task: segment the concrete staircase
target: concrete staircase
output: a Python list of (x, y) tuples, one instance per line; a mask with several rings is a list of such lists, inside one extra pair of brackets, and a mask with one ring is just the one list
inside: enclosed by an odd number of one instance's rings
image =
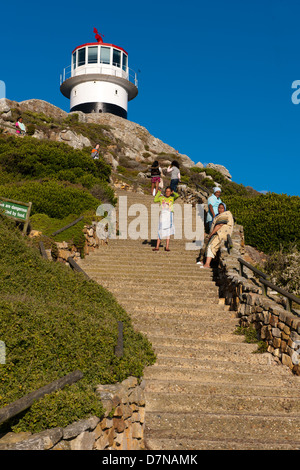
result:
[[(300, 398), (299, 377), (294, 376), (287, 368), (274, 362), (269, 354), (252, 354), (258, 347), (244, 342), (244, 337), (233, 334), (239, 323), (234, 312), (229, 311), (218, 296), (218, 289), (214, 282), (211, 270), (200, 269), (196, 262), (198, 252), (185, 250), (185, 240), (171, 240), (169, 253), (161, 248), (159, 252), (153, 252), (150, 237), (146, 240), (109, 240), (108, 246), (102, 246), (79, 263), (88, 275), (112, 292), (120, 303), (129, 313), (137, 330), (145, 334), (151, 342), (157, 356), (157, 362), (145, 370), (146, 415), (145, 440), (147, 448), (151, 450), (216, 450), (300, 449)], [(128, 197), (128, 206), (138, 203), (143, 204), (150, 210), (153, 197), (134, 193), (119, 192)]]

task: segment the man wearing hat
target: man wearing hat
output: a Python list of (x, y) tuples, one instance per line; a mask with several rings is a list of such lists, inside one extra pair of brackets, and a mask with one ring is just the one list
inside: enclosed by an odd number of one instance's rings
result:
[(220, 198), (221, 193), (221, 189), (218, 187), (214, 187), (213, 191), (213, 195), (210, 196), (207, 201), (208, 207), (208, 211), (206, 220), (208, 224), (209, 228), (209, 232), (214, 218), (218, 213), (218, 207), (221, 202), (222, 202)]

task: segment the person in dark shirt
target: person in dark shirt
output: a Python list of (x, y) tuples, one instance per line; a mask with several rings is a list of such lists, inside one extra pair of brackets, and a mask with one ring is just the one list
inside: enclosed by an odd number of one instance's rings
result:
[(150, 169), (151, 177), (151, 192), (154, 197), (157, 193), (160, 181), (161, 169), (160, 169), (158, 161), (154, 161)]

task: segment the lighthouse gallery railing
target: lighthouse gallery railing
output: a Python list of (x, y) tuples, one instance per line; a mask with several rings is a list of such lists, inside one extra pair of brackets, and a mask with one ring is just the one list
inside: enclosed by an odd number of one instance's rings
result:
[(97, 73), (101, 74), (114, 76), (126, 79), (132, 83), (138, 88), (138, 82), (137, 73), (128, 67), (127, 67), (125, 71), (119, 67), (114, 64), (110, 66), (99, 64), (95, 65), (94, 63), (93, 67), (87, 66), (83, 66), (79, 68), (74, 69), (72, 65), (65, 67), (60, 75), (60, 86), (66, 80), (76, 76), (85, 75), (93, 73)]

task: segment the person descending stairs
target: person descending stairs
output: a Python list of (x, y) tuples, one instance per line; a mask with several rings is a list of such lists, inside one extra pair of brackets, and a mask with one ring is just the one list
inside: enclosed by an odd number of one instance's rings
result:
[[(133, 239), (122, 233), (80, 261), (81, 268), (93, 279), (112, 292), (131, 317), (135, 328), (149, 338), (158, 360), (144, 371), (146, 407), (146, 414), (144, 435), (146, 448), (150, 450), (255, 450), (266, 449), (275, 450), (300, 449), (300, 398), (299, 377), (292, 375), (288, 368), (277, 364), (268, 353), (253, 354), (258, 346), (245, 343), (244, 338), (234, 333), (238, 325), (236, 315), (221, 303), (211, 269), (200, 269), (196, 262), (198, 251), (186, 250), (186, 239), (171, 239), (169, 252), (162, 250), (153, 253), (152, 249), (156, 244), (157, 224), (149, 236)], [(133, 215), (128, 217), (128, 229), (146, 227), (151, 228), (151, 207), (154, 197), (143, 194), (119, 191), (118, 196), (127, 196), (128, 213)], [(147, 208), (139, 218), (138, 223), (135, 209)], [(119, 226), (125, 227), (124, 213), (120, 213)], [(174, 204), (183, 204), (179, 198)]]

